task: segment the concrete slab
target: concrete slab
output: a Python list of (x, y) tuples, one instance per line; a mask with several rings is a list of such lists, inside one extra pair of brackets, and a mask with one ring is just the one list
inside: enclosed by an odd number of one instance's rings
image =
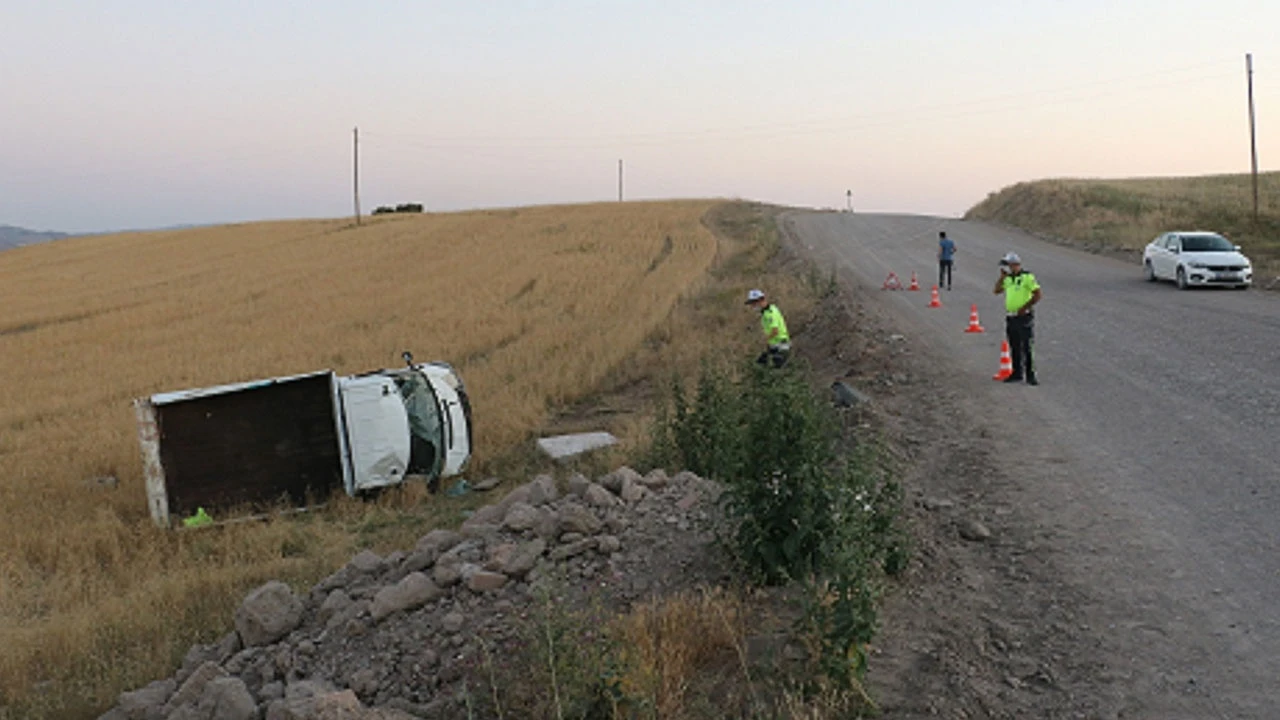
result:
[(539, 448), (555, 460), (563, 459), (601, 448), (611, 446), (618, 443), (618, 438), (607, 432), (591, 432), (540, 438), (537, 442)]

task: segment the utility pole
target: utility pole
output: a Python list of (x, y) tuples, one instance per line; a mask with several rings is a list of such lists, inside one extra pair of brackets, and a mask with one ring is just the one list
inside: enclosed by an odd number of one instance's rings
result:
[(359, 195), (359, 153), (358, 126), (353, 129), (353, 181), (355, 218), (357, 226), (361, 224), (361, 217)]
[(618, 201), (623, 203), (623, 160), (619, 158), (618, 163)]
[(1258, 163), (1256, 141), (1256, 133), (1255, 112), (1253, 90), (1253, 73), (1251, 53), (1246, 53), (1246, 68), (1248, 91), (1248, 107), (1249, 111), (1252, 173), (1253, 219), (1256, 228), (1258, 222), (1259, 205), (1258, 194)]
[(852, 191), (847, 189), (847, 212), (852, 213), (852, 203), (851, 199)]

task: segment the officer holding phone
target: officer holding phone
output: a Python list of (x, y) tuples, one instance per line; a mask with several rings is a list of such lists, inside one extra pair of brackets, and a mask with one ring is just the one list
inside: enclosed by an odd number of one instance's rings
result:
[(1005, 294), (1006, 314), (1006, 334), (1010, 348), (1012, 367), (1012, 373), (1004, 382), (1024, 381), (1030, 385), (1039, 385), (1033, 363), (1034, 307), (1042, 298), (1041, 287), (1033, 274), (1023, 269), (1019, 256), (1011, 251), (1000, 260), (1000, 276), (994, 287), (994, 294)]

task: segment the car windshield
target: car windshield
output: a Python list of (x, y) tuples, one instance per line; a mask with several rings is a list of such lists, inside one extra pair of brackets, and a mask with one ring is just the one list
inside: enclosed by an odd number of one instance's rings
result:
[(1235, 249), (1234, 245), (1226, 239), (1217, 235), (1187, 235), (1182, 237), (1182, 251), (1187, 252), (1207, 252), (1230, 251)]
[(444, 441), (443, 428), (434, 392), (424, 377), (416, 371), (396, 373), (395, 379), (406, 408), (411, 433), (410, 472), (437, 478), (442, 466)]

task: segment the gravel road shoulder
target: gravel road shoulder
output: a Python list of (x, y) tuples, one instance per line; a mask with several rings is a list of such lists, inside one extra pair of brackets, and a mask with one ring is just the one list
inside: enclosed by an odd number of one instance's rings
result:
[(1109, 668), (1115, 667), (1098, 627), (1085, 610), (1092, 604), (1088, 591), (1067, 582), (1057, 563), (1064, 549), (1050, 520), (1041, 515), (1002, 459), (1001, 428), (988, 418), (990, 411), (948, 386), (946, 359), (929, 356), (880, 309), (875, 295), (842, 278), (839, 294), (826, 300), (796, 345), (820, 377), (843, 381), (873, 398), (864, 420), (876, 426), (904, 467), (905, 510), (915, 544), (911, 565), (884, 603), (881, 633), (874, 644), (868, 680), (885, 718), (1114, 718), (1127, 716), (1121, 680)]

